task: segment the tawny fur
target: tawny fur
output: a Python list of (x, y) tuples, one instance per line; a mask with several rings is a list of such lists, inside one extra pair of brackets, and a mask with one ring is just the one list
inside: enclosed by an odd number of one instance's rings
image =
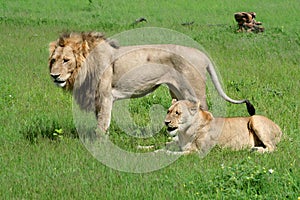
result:
[(280, 140), (282, 132), (278, 125), (264, 116), (256, 115), (249, 117), (219, 118), (214, 118), (212, 114), (199, 108), (199, 104), (185, 100), (181, 101), (173, 102), (172, 106), (169, 108), (168, 113), (165, 119), (165, 122), (171, 135), (178, 136), (177, 144), (185, 155), (186, 154), (196, 151), (204, 155), (212, 148), (216, 145), (230, 148), (234, 150), (240, 150), (244, 148), (250, 148), (259, 152), (271, 152), (275, 150), (277, 144)]
[(193, 101), (200, 100), (203, 108), (207, 110), (206, 95), (206, 71), (210, 73), (213, 82), (221, 96), (226, 100), (233, 103), (246, 103), (248, 107), (251, 104), (246, 100), (234, 100), (228, 97), (223, 91), (213, 66), (208, 57), (203, 53), (197, 49), (176, 45), (150, 45), (117, 47), (113, 42), (105, 38), (103, 34), (95, 32), (90, 32), (86, 33), (76, 33), (64, 34), (56, 41), (50, 43), (49, 48), (50, 53), (49, 62), (50, 74), (57, 85), (67, 90), (73, 91), (75, 99), (82, 109), (95, 111), (98, 121), (98, 127), (106, 132), (110, 123), (112, 106), (114, 101), (121, 99), (141, 97), (153, 91), (162, 84), (166, 84), (170, 89), (172, 97), (180, 100), (185, 99)]

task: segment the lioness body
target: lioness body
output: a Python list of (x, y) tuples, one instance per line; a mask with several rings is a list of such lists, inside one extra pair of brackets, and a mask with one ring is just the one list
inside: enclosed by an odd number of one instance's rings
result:
[(226, 100), (233, 103), (246, 103), (248, 108), (253, 108), (250, 112), (254, 113), (254, 109), (251, 105), (248, 100), (234, 100), (228, 97), (222, 89), (212, 64), (206, 55), (197, 49), (176, 45), (154, 45), (130, 46), (117, 48), (100, 33), (93, 32), (80, 34), (74, 33), (62, 36), (56, 41), (50, 43), (50, 56), (49, 61), (50, 73), (57, 85), (66, 89), (74, 91), (74, 95), (76, 100), (83, 109), (95, 110), (98, 120), (98, 127), (105, 131), (109, 127), (113, 102), (120, 99), (139, 97), (143, 96), (153, 91), (162, 84), (166, 84), (170, 89), (172, 97), (180, 100), (183, 99), (194, 101), (200, 100), (202, 107), (207, 110), (206, 95), (206, 70), (210, 73), (213, 82), (220, 95)]
[(216, 145), (231, 148), (235, 150), (239, 150), (245, 148), (251, 148), (260, 152), (270, 152), (274, 151), (276, 144), (280, 140), (282, 133), (278, 125), (277, 125), (272, 121), (264, 116), (256, 115), (249, 117), (219, 118), (214, 118), (210, 112), (201, 110), (197, 104), (186, 100), (175, 102), (169, 109), (166, 117), (165, 122), (171, 135), (178, 135), (178, 141), (176, 141), (182, 152), (187, 153), (198, 151), (203, 154), (206, 154), (210, 149)]

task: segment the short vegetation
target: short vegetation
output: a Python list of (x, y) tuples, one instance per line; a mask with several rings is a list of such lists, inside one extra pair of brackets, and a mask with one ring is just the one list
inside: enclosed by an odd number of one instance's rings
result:
[[(299, 122), (300, 104), (300, 55), (299, 0), (283, 1), (221, 1), (214, 0), (194, 1), (100, 1), (41, 1), (29, 0), (0, 2), (0, 72), (0, 195), (2, 199), (296, 199), (300, 197), (300, 126)], [(78, 136), (72, 113), (72, 94), (63, 91), (54, 85), (49, 75), (48, 62), (48, 44), (57, 38), (60, 33), (67, 31), (93, 31), (104, 32), (108, 37), (127, 30), (142, 27), (161, 27), (171, 29), (187, 35), (203, 46), (214, 62), (222, 80), (224, 89), (228, 95), (236, 99), (248, 98), (255, 106), (258, 114), (264, 115), (276, 122), (283, 130), (283, 137), (274, 153), (261, 155), (244, 150), (236, 152), (216, 147), (206, 157), (202, 158), (195, 154), (181, 157), (169, 166), (153, 172), (139, 174), (122, 172), (110, 168), (95, 159), (84, 146)], [(121, 148), (130, 151), (146, 151), (137, 149), (138, 145), (154, 145), (156, 149), (162, 147), (169, 139), (164, 127), (151, 138), (137, 138), (127, 134), (113, 121), (109, 130), (111, 140)], [(155, 104), (162, 105), (165, 110), (171, 105), (171, 98), (166, 88), (162, 88), (145, 98), (129, 100), (130, 113), (136, 124), (142, 125), (147, 124), (151, 107)], [(265, 29), (264, 33), (236, 33), (237, 27), (233, 14), (240, 11), (255, 11), (257, 20), (262, 22)], [(245, 106), (224, 103), (225, 116), (248, 116)], [(214, 93), (211, 89), (208, 93), (208, 104), (212, 109)], [(142, 16), (148, 20), (136, 23), (134, 21)], [(140, 129), (135, 134), (144, 134)], [(212, 111), (215, 116), (218, 111)]]

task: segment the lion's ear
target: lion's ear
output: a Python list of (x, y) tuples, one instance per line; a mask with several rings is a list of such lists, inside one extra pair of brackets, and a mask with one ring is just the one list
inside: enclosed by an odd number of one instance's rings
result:
[(91, 47), (92, 49), (98, 44), (102, 41), (105, 40), (105, 37), (103, 33), (97, 32), (84, 32), (81, 34), (83, 41), (86, 41), (90, 49)]
[(49, 51), (50, 55), (52, 55), (56, 47), (57, 42), (55, 41), (51, 42), (49, 44)]
[(64, 36), (61, 36), (58, 40), (58, 45), (62, 47), (63, 47), (67, 44), (66, 43)]

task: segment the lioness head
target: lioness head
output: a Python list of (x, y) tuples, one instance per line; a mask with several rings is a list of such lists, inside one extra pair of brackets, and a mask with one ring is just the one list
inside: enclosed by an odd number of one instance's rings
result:
[(192, 120), (193, 116), (197, 113), (198, 108), (197, 104), (191, 102), (187, 100), (183, 100), (179, 101), (173, 100), (172, 103), (171, 107), (168, 109), (167, 114), (165, 120), (165, 124), (169, 133), (171, 136), (175, 136), (177, 133), (177, 131), (184, 131), (189, 125)]
[(54, 41), (49, 44), (49, 53), (50, 51), (49, 62), (50, 74), (53, 79), (55, 84), (63, 88), (71, 90), (73, 88), (74, 82), (78, 73), (78, 71), (83, 63), (90, 52), (98, 44), (105, 39), (103, 33), (91, 32), (86, 33), (73, 33), (65, 34), (61, 35), (57, 41)]
[(201, 110), (201, 108), (200, 103), (197, 103), (186, 100), (182, 100), (178, 101), (174, 100), (173, 99), (171, 107), (168, 109), (167, 114), (165, 120), (165, 125), (166, 125), (170, 135), (174, 136), (179, 132), (186, 132), (187, 129), (193, 126), (196, 126), (201, 125), (199, 126), (205, 125), (214, 118), (213, 117), (209, 112)]

